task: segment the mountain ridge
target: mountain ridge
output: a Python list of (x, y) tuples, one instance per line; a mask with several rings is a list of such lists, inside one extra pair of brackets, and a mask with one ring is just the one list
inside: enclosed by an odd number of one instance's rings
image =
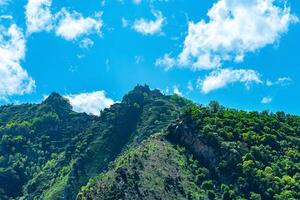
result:
[[(152, 90), (146, 85), (138, 85), (119, 102), (103, 110), (100, 117), (72, 111), (69, 101), (59, 94), (54, 92), (40, 104), (28, 104), (0, 107), (0, 199), (100, 199), (160, 199), (244, 199), (266, 199), (299, 198), (297, 191), (300, 165), (296, 155), (299, 155), (300, 118), (281, 112), (276, 113), (260, 112), (247, 112), (224, 108), (216, 102), (212, 102), (206, 107), (194, 103), (177, 95), (165, 96), (158, 90)], [(269, 176), (268, 172), (278, 179), (266, 180), (262, 177)], [(247, 178), (246, 172), (253, 174), (254, 180)], [(267, 190), (271, 184), (275, 185), (272, 190)], [(253, 183), (259, 187), (248, 187)], [(293, 166), (288, 169), (280, 166)], [(246, 168), (251, 165), (253, 170)], [(279, 187), (285, 188), (280, 192)], [(266, 155), (259, 155), (259, 151)]]
[[(138, 147), (126, 154), (120, 156), (109, 170), (90, 180), (88, 184), (82, 189), (78, 196), (79, 200), (95, 199), (221, 199), (296, 199), (300, 197), (299, 173), (300, 169), (299, 150), (300, 118), (280, 113), (274, 114), (236, 111), (219, 106), (216, 102), (212, 102), (209, 107), (194, 106), (189, 109), (177, 120), (169, 125), (166, 131), (151, 137)], [(236, 126), (229, 126), (230, 122)], [(264, 123), (266, 127), (259, 127)]]
[[(99, 173), (106, 168), (110, 161), (122, 152), (125, 146), (136, 145), (146, 137), (152, 133), (152, 129), (160, 129), (166, 126), (174, 117), (179, 115), (181, 105), (177, 105), (178, 97), (167, 97), (163, 95), (157, 90), (152, 90), (147, 86), (137, 86), (124, 97), (122, 102), (114, 104), (109, 108), (103, 110), (100, 117), (85, 114), (72, 111), (69, 101), (57, 93), (53, 93), (40, 104), (33, 104), (3, 107), (0, 116), (0, 122), (3, 121), (3, 126), (0, 130), (0, 135), (13, 140), (9, 150), (6, 147), (1, 149), (0, 154), (4, 159), (3, 166), (7, 169), (13, 166), (15, 162), (8, 160), (9, 155), (24, 157), (25, 160), (20, 160), (23, 166), (19, 173), (25, 172), (24, 178), (19, 180), (17, 185), (21, 185), (22, 189), (6, 191), (10, 189), (5, 188), (5, 183), (0, 181), (0, 188), (3, 187), (3, 196), (12, 197), (16, 198), (21, 195), (26, 199), (34, 199), (38, 198), (51, 199), (55, 198), (74, 199), (81, 186), (87, 182), (89, 178)], [(12, 152), (10, 148), (15, 149), (14, 143), (14, 138), (19, 136), (23, 138), (22, 145)], [(165, 116), (158, 119), (157, 115), (160, 115), (158, 109), (161, 105), (166, 112)], [(26, 153), (30, 149), (36, 152), (32, 157)], [(39, 164), (32, 164), (38, 159), (43, 159)], [(16, 132), (15, 129), (25, 129), (24, 132)], [(147, 121), (146, 125), (140, 125), (143, 121)], [(144, 134), (137, 130), (143, 129)], [(39, 167), (31, 169), (30, 166), (34, 166)]]

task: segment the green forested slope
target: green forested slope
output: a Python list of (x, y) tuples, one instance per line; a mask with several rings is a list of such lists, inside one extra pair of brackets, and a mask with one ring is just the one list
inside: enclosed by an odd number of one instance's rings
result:
[[(38, 105), (31, 104), (16, 106), (4, 106), (0, 108), (0, 193), (1, 199), (6, 199), (10, 197), (14, 198), (22, 195), (23, 186), (29, 182), (36, 176), (49, 161), (57, 160), (68, 145), (70, 140), (88, 127), (93, 122), (94, 117), (83, 114), (79, 114), (71, 111), (71, 108), (67, 101), (54, 92), (46, 101)], [(34, 190), (35, 185), (33, 184), (28, 187), (28, 191)]]
[(134, 200), (141, 199), (167, 199), (171, 200), (176, 199), (197, 199), (201, 198), (202, 199), (207, 197), (206, 191), (200, 188), (195, 180), (195, 173), (208, 173), (207, 169), (201, 167), (197, 161), (193, 159), (192, 155), (183, 148), (174, 145), (167, 140), (160, 134), (156, 134), (144, 142), (138, 147), (128, 152), (121, 156), (115, 161), (110, 170), (90, 180), (87, 186), (83, 187), (81, 192), (77, 195), (79, 200), (96, 199), (130, 199)]
[(206, 199), (300, 199), (300, 153), (300, 117), (289, 115), (282, 112), (275, 113), (263, 112), (247, 112), (224, 108), (214, 101), (207, 107), (196, 105), (185, 99), (177, 96), (165, 96), (157, 90), (150, 90), (148, 86), (137, 86), (123, 98), (122, 102), (114, 104), (111, 108), (103, 110), (100, 117), (73, 112), (67, 100), (54, 92), (41, 104), (8, 105), (0, 107), (0, 199), (48, 199), (52, 200), (63, 199)]
[(51, 95), (41, 104), (13, 106), (4, 106), (0, 108), (0, 199), (16, 198), (31, 199), (74, 199), (82, 186), (86, 184), (89, 179), (97, 175), (107, 168), (109, 163), (125, 150), (137, 145), (151, 134), (167, 127), (170, 122), (178, 117), (184, 106), (191, 103), (177, 96), (164, 96), (157, 90), (151, 91), (148, 86), (138, 86), (124, 97), (122, 101), (103, 111), (100, 117), (90, 116), (73, 112), (67, 100), (55, 93)]
[(275, 114), (238, 111), (221, 107), (216, 102), (212, 102), (209, 107), (191, 106), (180, 119), (170, 125), (168, 130), (152, 137), (137, 148), (118, 158), (110, 170), (89, 181), (78, 196), (79, 200), (90, 199), (229, 199), (295, 199), (300, 199), (300, 156), (299, 152), (300, 144), (300, 118), (279, 112)]

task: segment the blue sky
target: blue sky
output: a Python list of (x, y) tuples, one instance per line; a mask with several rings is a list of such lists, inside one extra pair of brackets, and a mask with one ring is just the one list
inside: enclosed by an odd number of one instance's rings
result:
[(300, 13), (300, 4), (298, 0), (281, 1), (269, 0), (187, 0), (68, 0), (17, 0), (0, 0), (0, 104), (27, 102), (39, 102), (52, 91), (56, 91), (70, 99), (75, 110), (97, 114), (99, 109), (106, 107), (118, 100), (137, 84), (147, 84), (152, 88), (158, 88), (168, 94), (177, 93), (198, 103), (205, 104), (212, 100), (218, 100), (223, 106), (247, 110), (285, 111), (289, 113), (300, 115), (299, 101), (300, 97), (300, 25), (298, 17)]

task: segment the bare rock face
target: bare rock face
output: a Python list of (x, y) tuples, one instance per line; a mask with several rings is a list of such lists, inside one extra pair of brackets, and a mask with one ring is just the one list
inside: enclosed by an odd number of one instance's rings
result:
[(216, 164), (214, 149), (208, 145), (203, 143), (200, 138), (198, 138), (196, 133), (194, 133), (195, 127), (195, 126), (190, 120), (186, 119), (182, 119), (172, 124), (168, 127), (168, 132), (170, 133), (168, 136), (170, 140), (184, 146), (185, 147), (193, 153), (198, 159), (203, 161), (209, 168), (213, 168)]

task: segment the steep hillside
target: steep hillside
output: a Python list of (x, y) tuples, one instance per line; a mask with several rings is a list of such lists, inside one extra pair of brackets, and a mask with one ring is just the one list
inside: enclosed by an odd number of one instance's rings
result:
[[(86, 184), (89, 179), (97, 175), (108, 167), (108, 164), (112, 161), (126, 149), (137, 145), (144, 139), (162, 129), (166, 129), (169, 123), (178, 117), (182, 109), (191, 102), (176, 96), (164, 96), (157, 90), (152, 91), (147, 87), (138, 86), (134, 90), (124, 97), (122, 103), (113, 105), (110, 109), (106, 109), (101, 115), (97, 124), (93, 129), (88, 131), (91, 134), (85, 134), (84, 138), (86, 146), (80, 150), (80, 154), (76, 161), (72, 170), (63, 196), (67, 199), (74, 199), (82, 186)], [(80, 142), (82, 144), (82, 137)], [(73, 146), (78, 146), (78, 142), (77, 144)]]
[(206, 191), (200, 188), (195, 181), (195, 173), (208, 173), (207, 169), (201, 167), (197, 161), (193, 159), (192, 155), (183, 148), (177, 147), (164, 138), (161, 134), (157, 134), (144, 142), (138, 147), (128, 152), (124, 155), (119, 157), (108, 172), (106, 172), (90, 180), (87, 186), (83, 187), (81, 192), (77, 195), (79, 200), (96, 199), (130, 199), (134, 200), (141, 199), (167, 199), (171, 200), (176, 199), (187, 199), (188, 197), (191, 199), (205, 199), (207, 196)]
[(214, 101), (207, 107), (194, 104), (183, 98), (176, 96), (165, 96), (157, 90), (150, 90), (148, 86), (137, 86), (124, 97), (122, 101), (102, 111), (100, 117), (73, 112), (68, 101), (55, 92), (40, 104), (9, 105), (0, 107), (0, 200), (19, 199), (25, 200), (40, 199), (46, 200), (73, 199), (87, 200), (87, 199), (221, 199), (300, 199), (300, 117), (289, 115), (282, 112), (275, 113), (263, 112), (249, 112), (226, 109)]
[(53, 92), (42, 104), (31, 104), (15, 106), (4, 106), (0, 108), (0, 193), (1, 199), (6, 199), (10, 197), (14, 198), (22, 195), (23, 186), (29, 182), (46, 165), (48, 161), (58, 159), (69, 144), (70, 140), (83, 131), (93, 123), (95, 117), (84, 114), (79, 114), (72, 111), (66, 99)]
[(150, 138), (135, 149), (131, 150), (116, 160), (109, 170), (90, 180), (88, 184), (82, 189), (77, 198), (81, 200), (94, 199), (228, 199), (250, 199), (254, 200), (261, 199), (300, 199), (300, 117), (288, 115), (281, 112), (274, 114), (266, 112), (246, 112), (222, 108), (217, 102), (212, 102), (209, 107), (192, 106), (175, 122), (171, 124), (167, 130)]
[(108, 169), (108, 164), (125, 151), (140, 144), (140, 142), (162, 129), (166, 129), (172, 120), (176, 119), (182, 111), (190, 102), (177, 96), (164, 96), (157, 90), (151, 91), (148, 86), (138, 86), (123, 98), (122, 102), (102, 111), (101, 116), (97, 117), (73, 112), (67, 100), (55, 93), (51, 94), (42, 104), (32, 104), (16, 106), (4, 106), (0, 108), (0, 193), (1, 199), (13, 198), (18, 199), (74, 199), (81, 187), (87, 183), (89, 179)]

